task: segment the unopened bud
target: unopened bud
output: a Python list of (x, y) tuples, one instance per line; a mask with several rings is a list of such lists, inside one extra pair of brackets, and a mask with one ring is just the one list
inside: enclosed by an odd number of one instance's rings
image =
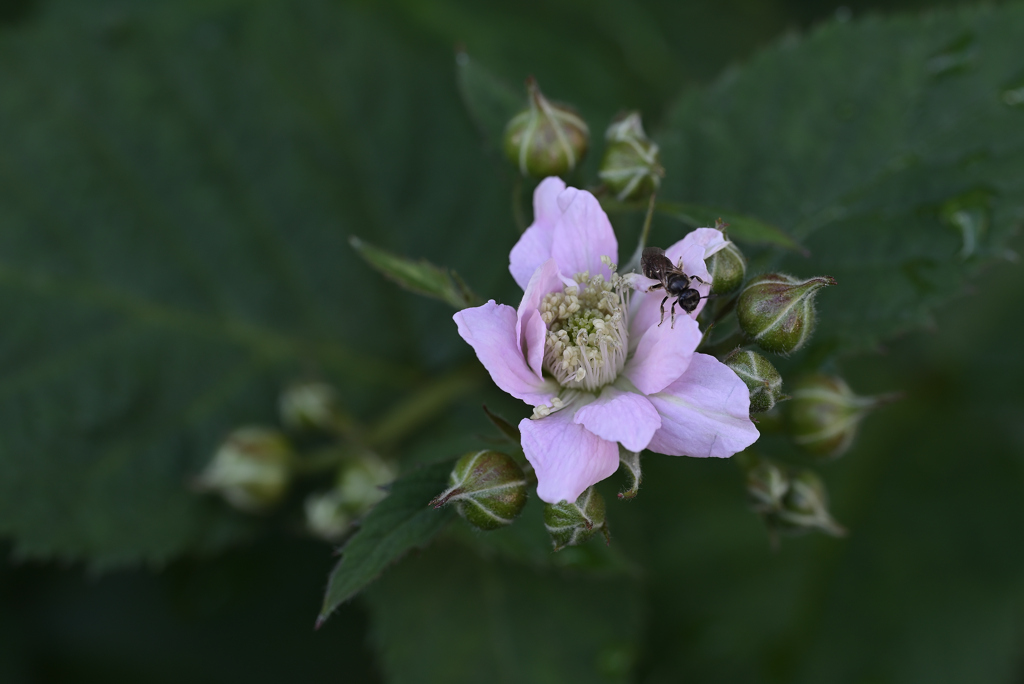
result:
[(644, 132), (639, 112), (631, 112), (614, 121), (607, 130), (605, 136), (608, 144), (600, 166), (599, 177), (619, 201), (641, 199), (649, 196), (658, 189), (665, 172), (659, 161), (659, 147)]
[(508, 455), (494, 451), (481, 451), (465, 454), (456, 464), (449, 478), (449, 488), (433, 500), (430, 504), (437, 508), (449, 503), (454, 504), (459, 515), (476, 528), (487, 531), (497, 529), (512, 523), (521, 512), (527, 500), (526, 478), (520, 466)]
[(529, 107), (512, 118), (507, 125), (504, 136), (504, 143), (506, 154), (524, 176), (544, 177), (564, 174), (573, 170), (585, 155), (589, 142), (589, 128), (574, 110), (564, 105), (552, 103), (545, 98), (534, 79), (530, 78), (527, 83), (529, 98)]
[(333, 429), (337, 424), (337, 394), (330, 385), (320, 382), (308, 382), (295, 384), (287, 388), (282, 394), (279, 402), (282, 421), (286, 427), (299, 430), (319, 429), (324, 430)]
[(713, 254), (704, 261), (712, 278), (712, 292), (719, 294), (727, 294), (735, 291), (742, 285), (746, 272), (746, 259), (735, 243), (728, 241), (724, 247)]
[(753, 459), (746, 471), (746, 488), (754, 511), (765, 516), (777, 514), (782, 508), (784, 498), (789, 489), (790, 483), (787, 473), (779, 466), (773, 462), (763, 459)]
[(816, 375), (801, 380), (794, 385), (788, 411), (791, 435), (794, 441), (809, 452), (823, 458), (837, 458), (848, 450), (856, 434), (859, 423), (872, 409), (891, 400), (894, 396), (864, 397), (855, 395), (843, 379), (834, 376)]
[(284, 497), (290, 480), (293, 452), (285, 437), (275, 430), (259, 427), (244, 427), (233, 431), (216, 452), (212, 460), (198, 478), (196, 484), (200, 490), (219, 492), (232, 506), (248, 512), (257, 512), (269, 509)]
[(828, 509), (828, 496), (823, 482), (812, 470), (802, 470), (790, 480), (789, 490), (784, 498), (782, 508), (778, 515), (779, 529), (786, 532), (797, 533), (813, 529), (817, 529), (834, 536), (844, 536), (847, 532), (832, 517)]
[(750, 394), (750, 413), (760, 413), (768, 411), (773, 408), (778, 401), (786, 398), (782, 391), (782, 380), (781, 376), (772, 364), (763, 356), (753, 351), (741, 351), (737, 350), (724, 359), (724, 363), (734, 371), (737, 375), (748, 387)]
[(814, 297), (821, 288), (836, 284), (835, 280), (827, 275), (803, 280), (784, 274), (773, 273), (755, 277), (741, 292), (737, 305), (738, 321), (744, 333), (755, 341), (764, 350), (775, 353), (786, 354), (797, 350), (809, 339), (815, 323)]
[(366, 452), (355, 458), (345, 462), (339, 470), (336, 487), (340, 497), (351, 514), (360, 515), (368, 510), (386, 496), (387, 492), (384, 486), (392, 482), (396, 476), (395, 468), (372, 452)]
[(322, 492), (309, 495), (304, 502), (305, 515), (307, 527), (312, 534), (328, 541), (338, 541), (348, 530), (352, 521), (352, 517), (339, 491), (332, 490), (327, 492)]
[(610, 539), (605, 516), (605, 502), (599, 493), (591, 486), (574, 502), (563, 501), (556, 504), (546, 504), (544, 512), (545, 526), (552, 539), (554, 550), (559, 551), (568, 546), (575, 546), (587, 540), (598, 531), (603, 532), (607, 543)]

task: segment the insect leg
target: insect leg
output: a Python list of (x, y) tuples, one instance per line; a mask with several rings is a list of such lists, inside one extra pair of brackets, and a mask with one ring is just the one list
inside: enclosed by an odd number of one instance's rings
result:
[(662, 283), (656, 283), (648, 288), (645, 292), (650, 292), (656, 290), (661, 289), (664, 287)]
[(677, 300), (673, 300), (671, 307), (671, 324), (670, 328), (674, 330), (675, 305), (676, 307)]
[(659, 324), (659, 328), (662, 323), (663, 323), (664, 319), (664, 304), (669, 298), (669, 296), (666, 296), (662, 301), (660, 306), (661, 318)]

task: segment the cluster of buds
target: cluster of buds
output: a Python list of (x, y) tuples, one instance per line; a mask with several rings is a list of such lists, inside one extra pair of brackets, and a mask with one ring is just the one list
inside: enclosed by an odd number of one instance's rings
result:
[(346, 459), (338, 470), (334, 488), (328, 491), (311, 494), (305, 501), (306, 526), (309, 531), (316, 536), (329, 541), (336, 541), (345, 535), (353, 522), (363, 515), (387, 495), (385, 486), (394, 480), (396, 473), (393, 465), (371, 452), (365, 452), (355, 457)]
[[(383, 487), (394, 479), (396, 473), (392, 465), (370, 450), (339, 444), (336, 438), (350, 430), (332, 386), (321, 382), (308, 382), (289, 386), (279, 399), (281, 422), (297, 438), (293, 442), (284, 431), (268, 427), (254, 426), (242, 427), (230, 433), (217, 449), (212, 459), (195, 481), (196, 490), (219, 494), (232, 506), (246, 513), (266, 513), (284, 501), (294, 480), (301, 475), (334, 471), (334, 485), (330, 490), (311, 494), (306, 498), (304, 508), (306, 527), (313, 535), (335, 541), (349, 531), (352, 522), (367, 512), (387, 494)], [(312, 443), (318, 447), (310, 454), (304, 454), (294, 444)], [(323, 448), (324, 440), (332, 440)]]
[(828, 509), (828, 497), (823, 481), (811, 470), (791, 471), (769, 460), (750, 457), (746, 467), (746, 487), (752, 509), (761, 516), (772, 531), (794, 534), (815, 530), (819, 530), (834, 536), (842, 536), (846, 532), (833, 518)]

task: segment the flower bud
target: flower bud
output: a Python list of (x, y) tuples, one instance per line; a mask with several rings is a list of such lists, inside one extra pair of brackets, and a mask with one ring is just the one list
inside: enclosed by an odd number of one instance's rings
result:
[(816, 375), (801, 380), (793, 388), (792, 395), (793, 400), (789, 406), (789, 426), (794, 442), (812, 454), (826, 459), (837, 458), (847, 451), (855, 436), (859, 423), (871, 409), (886, 401), (891, 397), (862, 397), (855, 395), (846, 383), (840, 377)]
[(747, 386), (750, 392), (750, 413), (759, 413), (768, 411), (774, 407), (776, 402), (786, 398), (781, 392), (782, 384), (781, 376), (771, 363), (764, 356), (752, 351), (743, 351), (737, 350), (724, 359), (724, 363), (734, 371)]
[(506, 154), (524, 176), (544, 177), (564, 174), (573, 170), (585, 155), (589, 142), (589, 130), (585, 122), (569, 107), (548, 101), (541, 92), (535, 80), (530, 78), (527, 83), (529, 107), (512, 118), (507, 125), (504, 136), (504, 145)]
[(284, 497), (290, 480), (293, 455), (291, 447), (282, 434), (274, 430), (260, 427), (244, 427), (233, 431), (216, 452), (212, 460), (197, 480), (196, 485), (200, 490), (219, 492), (232, 506), (248, 512), (257, 512), (269, 509)]
[(798, 533), (813, 529), (817, 529), (834, 536), (844, 536), (846, 532), (832, 517), (828, 509), (828, 497), (823, 481), (812, 471), (804, 469), (791, 478), (788, 491), (783, 500), (782, 508), (778, 515), (778, 526), (781, 531)]
[(568, 546), (575, 546), (587, 540), (600, 530), (608, 542), (610, 538), (605, 517), (605, 502), (599, 493), (591, 486), (574, 502), (563, 501), (556, 504), (546, 504), (544, 512), (545, 526), (552, 539), (554, 550), (559, 551)]
[(353, 519), (339, 491), (335, 489), (330, 491), (317, 493), (309, 495), (304, 502), (306, 525), (310, 532), (316, 536), (328, 541), (337, 541), (347, 532)]
[(372, 452), (367, 452), (354, 459), (345, 462), (339, 470), (336, 487), (340, 497), (349, 512), (355, 515), (361, 515), (385, 497), (387, 493), (384, 487), (395, 479), (397, 473), (391, 465)]
[(763, 459), (753, 459), (746, 469), (746, 488), (754, 511), (763, 515), (773, 515), (778, 513), (782, 508), (784, 498), (789, 489), (790, 483), (788, 475), (782, 468), (773, 462)]
[(430, 504), (437, 508), (448, 503), (454, 503), (460, 516), (476, 528), (486, 531), (493, 530), (511, 524), (524, 508), (527, 496), (525, 475), (519, 465), (508, 455), (494, 451), (480, 451), (466, 454), (457, 462), (449, 478), (449, 488), (433, 500)]
[(659, 162), (659, 146), (647, 137), (643, 129), (639, 112), (631, 112), (613, 121), (607, 130), (605, 136), (608, 144), (600, 166), (599, 177), (619, 201), (642, 199), (649, 196), (659, 188), (664, 169)]
[(789, 275), (773, 273), (756, 276), (741, 293), (737, 305), (738, 321), (744, 333), (755, 341), (763, 350), (786, 355), (800, 348), (809, 338), (815, 323), (814, 295), (823, 287), (837, 284), (830, 276), (821, 276), (802, 281)]
[(729, 241), (723, 248), (713, 254), (705, 260), (707, 268), (712, 278), (712, 292), (719, 294), (727, 294), (735, 291), (742, 285), (746, 272), (746, 259), (734, 242)]
[(337, 423), (337, 395), (330, 385), (320, 382), (308, 382), (295, 384), (287, 388), (280, 397), (279, 406), (282, 421), (286, 427), (298, 430), (318, 429), (323, 430), (333, 429)]

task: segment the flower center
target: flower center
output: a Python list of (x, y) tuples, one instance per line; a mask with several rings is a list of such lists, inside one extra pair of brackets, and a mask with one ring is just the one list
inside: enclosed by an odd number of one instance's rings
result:
[(562, 291), (546, 295), (540, 306), (541, 315), (547, 327), (543, 367), (564, 387), (594, 391), (614, 381), (624, 365), (628, 348), (627, 339), (627, 316), (623, 302), (621, 277), (613, 271), (611, 279), (607, 282), (602, 275), (590, 277), (587, 272), (576, 276), (579, 287), (567, 286)]

